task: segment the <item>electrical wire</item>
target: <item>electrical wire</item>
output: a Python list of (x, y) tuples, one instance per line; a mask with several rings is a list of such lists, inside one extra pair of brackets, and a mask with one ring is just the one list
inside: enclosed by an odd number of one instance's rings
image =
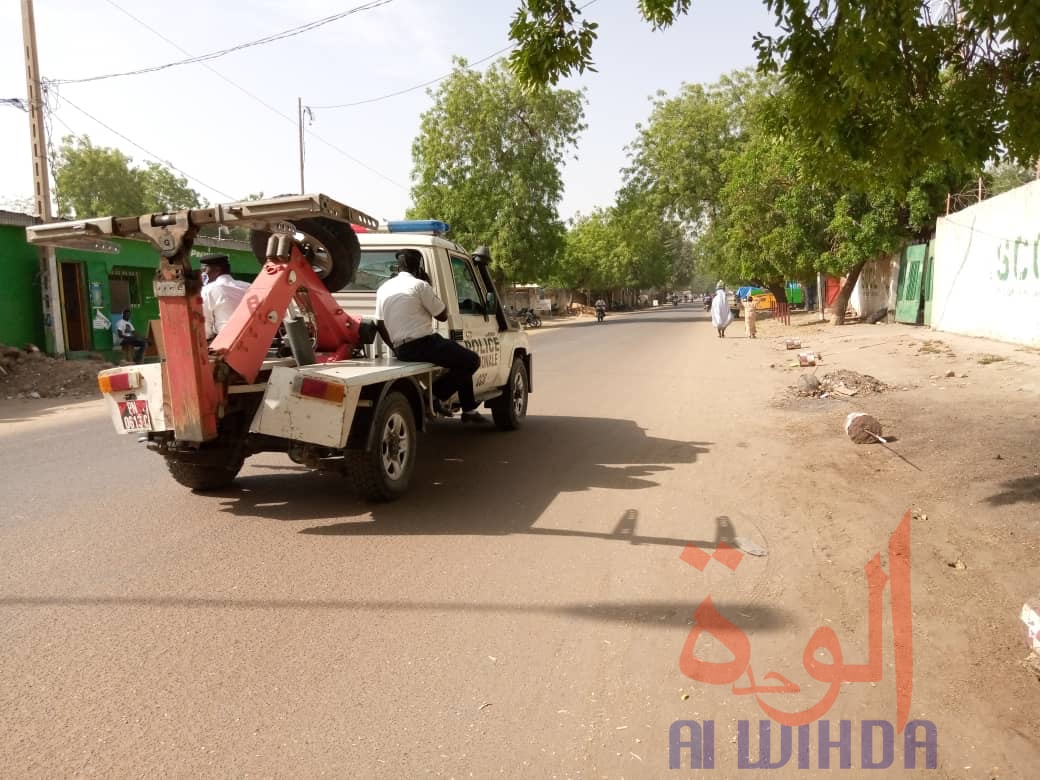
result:
[[(399, 96), (430, 86), (444, 80), (453, 74), (454, 70), (438, 77), (410, 87), (375, 97), (346, 103), (329, 105), (313, 105), (309, 107), (318, 110), (329, 110), (354, 107), (373, 103)], [(468, 64), (469, 67), (479, 65), (516, 48), (518, 44), (513, 43)], [(579, 12), (594, 4), (600, 0), (590, 0), (579, 7)]]
[[(203, 181), (165, 160), (160, 156), (140, 145), (125, 135), (91, 114), (74, 103), (66, 97), (62, 96), (61, 100), (82, 114), (125, 141), (129, 143), (155, 160), (165, 165), (171, 169), (211, 191), (220, 195), (228, 201), (233, 201), (237, 200), (234, 196), (222, 191)], [(70, 127), (55, 114), (55, 118), (71, 131)]]
[[(196, 56), (190, 56), (185, 59), (139, 69), (72, 79), (53, 79), (52, 84), (77, 84), (152, 73), (185, 65), (201, 63), (223, 57), (236, 52), (297, 36), (361, 12), (372, 10), (388, 4), (394, 0), (371, 0), (346, 11), (254, 40), (223, 49)], [(105, 1), (136, 21), (141, 21), (110, 0)]]
[[(218, 71), (205, 62), (198, 62), (205, 68), (209, 70), (215, 75), (276, 115), (289, 122), (295, 127), (299, 120), (284, 113)], [(406, 187), (385, 174), (336, 146), (312, 131), (306, 130), (308, 134), (354, 163), (399, 188), (408, 191)], [(191, 53), (165, 35), (117, 4), (112, 0), (105, 0), (111, 5), (139, 24), (147, 29), (167, 43), (190, 57)]]
[[(316, 110), (326, 110), (346, 108), (369, 104), (406, 94), (435, 84), (451, 76), (455, 72), (452, 71), (430, 80), (404, 89), (379, 96), (343, 104), (329, 105), (315, 105), (309, 107)], [(479, 65), (497, 56), (515, 48), (516, 44), (512, 44), (473, 62), (470, 66)]]

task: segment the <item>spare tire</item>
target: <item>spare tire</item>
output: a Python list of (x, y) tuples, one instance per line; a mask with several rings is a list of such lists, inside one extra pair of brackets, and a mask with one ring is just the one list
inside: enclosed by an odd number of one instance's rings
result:
[[(348, 224), (330, 219), (319, 217), (294, 221), (298, 231), (297, 242), (310, 261), (313, 269), (329, 291), (335, 292), (353, 282), (360, 262), (360, 244), (356, 234)], [(261, 263), (266, 262), (267, 246), (271, 233), (259, 230), (252, 230), (250, 238), (251, 249)]]

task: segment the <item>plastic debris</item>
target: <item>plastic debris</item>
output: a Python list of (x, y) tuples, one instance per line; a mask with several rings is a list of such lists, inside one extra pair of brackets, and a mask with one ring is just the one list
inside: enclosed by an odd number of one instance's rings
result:
[(738, 537), (734, 541), (737, 548), (750, 555), (758, 557), (764, 557), (768, 554), (766, 549), (755, 542), (749, 539), (742, 537)]
[(1040, 654), (1040, 594), (1026, 602), (1023, 606), (1020, 617), (1026, 629), (1027, 639), (1027, 644), (1034, 653)]

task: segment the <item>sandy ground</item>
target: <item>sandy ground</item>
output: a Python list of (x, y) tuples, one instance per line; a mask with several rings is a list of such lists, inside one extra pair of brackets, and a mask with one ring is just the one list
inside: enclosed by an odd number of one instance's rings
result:
[[(669, 770), (669, 729), (677, 719), (714, 722), (717, 777), (737, 777), (740, 722), (765, 718), (754, 698), (686, 675), (684, 657), (724, 663), (733, 656), (708, 635), (685, 654), (695, 609), (707, 598), (747, 639), (757, 680), (774, 670), (803, 687), (799, 694), (768, 701), (791, 712), (813, 705), (824, 688), (803, 669), (803, 649), (819, 626), (835, 630), (847, 665), (868, 661), (867, 564), (876, 553), (889, 571), (888, 539), (910, 509), (913, 664), (912, 717), (936, 724), (938, 768), (904, 772), (901, 739), (891, 770), (863, 770), (859, 728), (864, 720), (896, 720), (890, 594), (884, 594), (881, 680), (845, 683), (826, 717), (835, 735), (843, 718), (853, 724), (851, 777), (1033, 778), (1040, 763), (1040, 680), (1021, 664), (1027, 653), (1017, 612), (1040, 588), (1040, 456), (1036, 448), (1040, 354), (891, 324), (824, 328), (797, 319), (789, 329), (762, 321), (757, 341), (744, 340), (740, 322), (720, 341), (698, 306), (532, 330), (536, 385), (527, 427), (511, 436), (440, 423), (421, 442), (416, 483), (404, 501), (376, 507), (354, 500), (337, 477), (313, 475), (274, 453), (251, 459), (232, 490), (194, 495), (171, 483), (160, 461), (113, 432), (101, 403), (0, 402), (0, 467), (9, 488), (0, 519), (0, 711), (5, 712), (0, 761), (9, 776), (577, 777), (646, 778), (695, 774)], [(791, 392), (799, 377), (782, 340), (793, 333), (825, 356), (816, 373), (846, 370), (874, 376), (892, 389), (851, 397), (809, 398)], [(892, 445), (853, 445), (841, 429), (850, 410), (878, 416)], [(768, 553), (694, 568), (679, 557), (690, 543), (708, 556), (723, 543)], [(827, 777), (839, 769), (822, 770), (814, 728), (807, 771), (793, 759), (776, 777)]]

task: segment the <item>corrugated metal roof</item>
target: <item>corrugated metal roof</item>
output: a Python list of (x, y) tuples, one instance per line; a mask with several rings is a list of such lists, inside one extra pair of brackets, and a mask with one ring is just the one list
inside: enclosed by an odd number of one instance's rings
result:
[(30, 226), (39, 222), (37, 218), (31, 215), (18, 212), (13, 212), (0, 209), (0, 225), (24, 227)]

